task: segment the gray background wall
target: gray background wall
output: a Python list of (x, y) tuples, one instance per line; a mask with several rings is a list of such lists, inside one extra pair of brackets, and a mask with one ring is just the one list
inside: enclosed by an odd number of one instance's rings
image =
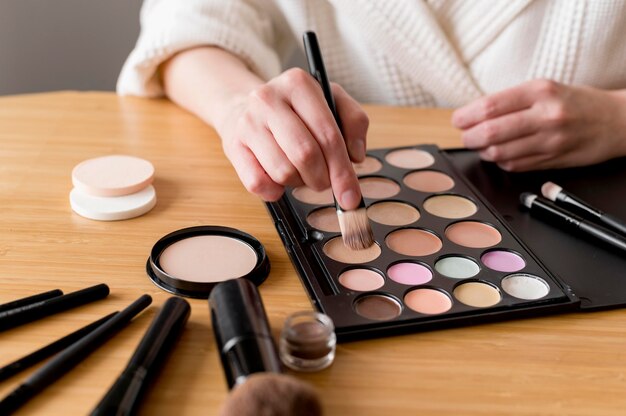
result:
[(114, 90), (117, 77), (124, 61), (136, 41), (139, 31), (139, 10), (143, 0), (0, 0), (0, 95), (67, 89), (78, 90)]

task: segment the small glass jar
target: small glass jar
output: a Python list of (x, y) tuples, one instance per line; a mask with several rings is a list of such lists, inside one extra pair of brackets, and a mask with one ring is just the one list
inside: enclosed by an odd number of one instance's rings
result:
[(280, 339), (279, 350), (281, 360), (289, 368), (300, 371), (318, 371), (331, 365), (334, 359), (336, 346), (336, 336), (334, 332), (334, 325), (330, 317), (324, 314), (313, 311), (301, 311), (290, 315), (285, 321)]

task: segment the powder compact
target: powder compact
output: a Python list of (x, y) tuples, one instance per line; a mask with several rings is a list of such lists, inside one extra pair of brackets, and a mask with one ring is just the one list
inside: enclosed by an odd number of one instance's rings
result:
[(333, 320), (339, 341), (498, 320), (577, 308), (581, 301), (567, 284), (552, 274), (465, 177), (459, 174), (444, 151), (431, 144), (406, 148), (380, 149), (369, 151), (365, 161), (355, 166), (376, 243), (368, 249), (355, 251), (343, 244), (330, 190), (319, 192), (303, 187), (287, 190), (279, 201), (266, 204), (281, 238), (315, 307)]
[(256, 285), (261, 284), (269, 274), (270, 264), (263, 245), (254, 237), (242, 231), (231, 228), (218, 226), (196, 226), (175, 231), (159, 239), (153, 247), (146, 266), (148, 276), (158, 287), (173, 294), (195, 298), (207, 298), (215, 285), (223, 281), (240, 278), (248, 279)]

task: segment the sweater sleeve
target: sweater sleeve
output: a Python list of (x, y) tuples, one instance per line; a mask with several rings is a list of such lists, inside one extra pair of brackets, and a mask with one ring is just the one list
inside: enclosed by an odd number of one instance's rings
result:
[(121, 95), (133, 95), (149, 97), (158, 97), (164, 94), (158, 72), (160, 64), (179, 51), (199, 46), (218, 46), (240, 57), (253, 72), (265, 79), (270, 79), (281, 71), (281, 61), (278, 50), (280, 48), (276, 27), (280, 20), (272, 15), (274, 8), (262, 7), (266, 0), (145, 0), (140, 14), (141, 30), (137, 43), (124, 64), (117, 83), (117, 92)]

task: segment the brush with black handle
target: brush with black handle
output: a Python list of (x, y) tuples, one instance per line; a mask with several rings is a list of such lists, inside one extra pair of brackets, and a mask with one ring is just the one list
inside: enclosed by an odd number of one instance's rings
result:
[[(372, 230), (368, 219), (364, 201), (361, 195), (360, 202), (356, 209), (350, 210), (344, 210), (340, 205), (335, 197), (335, 203), (341, 232), (343, 239), (345, 245), (354, 250), (361, 250), (370, 247), (374, 242)], [(323, 61), (320, 48), (315, 33), (309, 31), (304, 33), (303, 40), (308, 64), (309, 72), (319, 83), (323, 91), (327, 103), (332, 113), (340, 131), (342, 131), (342, 125), (336, 108), (329, 81)]]

